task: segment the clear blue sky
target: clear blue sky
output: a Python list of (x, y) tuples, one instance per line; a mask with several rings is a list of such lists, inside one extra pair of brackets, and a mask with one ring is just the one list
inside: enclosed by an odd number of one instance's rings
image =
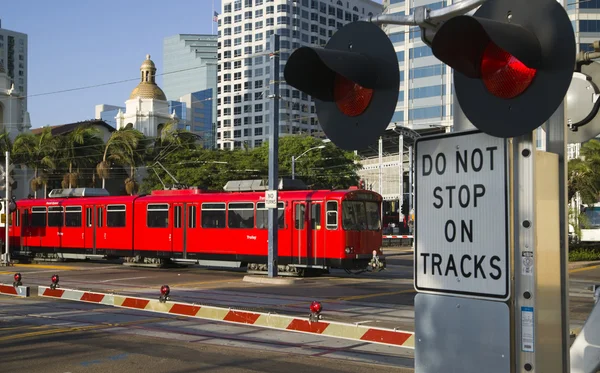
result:
[[(180, 0), (172, 2), (161, 0), (104, 0), (100, 1), (86, 0), (21, 0), (9, 2), (0, 8), (0, 17), (3, 29), (26, 33), (28, 37), (28, 95), (33, 95), (107, 83), (129, 79), (137, 79), (133, 81), (75, 91), (42, 95), (28, 98), (28, 107), (33, 128), (93, 119), (95, 104), (110, 104), (124, 106), (132, 90), (137, 84), (139, 69), (146, 55), (150, 54), (158, 69), (157, 73), (162, 74), (162, 44), (165, 37), (183, 33), (210, 34), (213, 26), (216, 34), (217, 24), (212, 22), (213, 2), (215, 11), (220, 12), (221, 0)], [(163, 79), (159, 76), (157, 80), (160, 86)]]

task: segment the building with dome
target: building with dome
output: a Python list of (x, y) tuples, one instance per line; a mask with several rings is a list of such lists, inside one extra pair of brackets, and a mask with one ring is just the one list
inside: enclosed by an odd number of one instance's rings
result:
[(0, 63), (0, 132), (5, 130), (9, 135), (10, 139), (14, 140), (18, 134), (27, 131), (31, 128), (29, 117), (29, 113), (25, 111), (25, 100), (23, 92), (15, 88), (14, 82), (7, 73), (2, 63)]
[(132, 91), (128, 100), (126, 101), (125, 112), (119, 109), (115, 118), (116, 122), (116, 128), (119, 129), (126, 127), (137, 129), (146, 136), (153, 137), (158, 136), (160, 126), (170, 122), (178, 123), (179, 120), (175, 112), (169, 113), (169, 105), (165, 95), (161, 88), (156, 84), (156, 66), (148, 54), (145, 59), (140, 68), (140, 82)]

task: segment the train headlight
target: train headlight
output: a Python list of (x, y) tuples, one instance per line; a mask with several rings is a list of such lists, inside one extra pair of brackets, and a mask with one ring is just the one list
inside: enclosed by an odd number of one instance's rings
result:
[(347, 247), (345, 248), (345, 252), (346, 254), (350, 254), (354, 251), (353, 247)]

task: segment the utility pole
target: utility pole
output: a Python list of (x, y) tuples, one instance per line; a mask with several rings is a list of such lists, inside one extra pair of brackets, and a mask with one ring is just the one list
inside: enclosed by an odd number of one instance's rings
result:
[(7, 266), (10, 265), (10, 254), (9, 233), (10, 219), (10, 215), (11, 187), (10, 178), (11, 180), (10, 171), (10, 152), (6, 151), (5, 154), (5, 217), (5, 246), (6, 250), (5, 259), (5, 263)]
[(278, 276), (278, 199), (277, 195), (278, 185), (278, 151), (279, 129), (279, 83), (280, 57), (279, 52), (280, 36), (275, 33), (270, 37), (270, 72), (269, 97), (272, 101), (272, 108), (270, 124), (269, 143), (269, 152), (268, 189), (265, 200), (268, 210), (268, 277), (272, 278)]

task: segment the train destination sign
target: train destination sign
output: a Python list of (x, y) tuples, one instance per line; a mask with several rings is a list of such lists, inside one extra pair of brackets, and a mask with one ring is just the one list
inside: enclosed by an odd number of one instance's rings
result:
[(420, 292), (443, 294), (451, 294), (473, 298), (505, 300), (510, 296), (510, 275), (508, 227), (507, 148), (505, 139), (494, 137), (479, 131), (465, 132), (423, 137), (417, 140), (415, 144), (415, 254), (415, 289)]

